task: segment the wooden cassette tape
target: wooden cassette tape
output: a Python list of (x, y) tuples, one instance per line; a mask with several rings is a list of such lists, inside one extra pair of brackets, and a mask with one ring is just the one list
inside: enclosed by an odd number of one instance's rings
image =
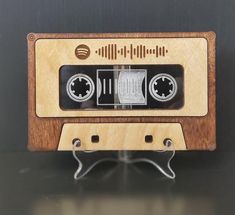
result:
[(215, 89), (215, 32), (183, 32), (181, 33), (103, 33), (59, 34), (29, 33), (28, 38), (28, 107), (29, 141), (28, 146), (30, 150), (46, 151), (53, 150), (72, 150), (73, 142), (77, 139), (81, 140), (80, 150), (158, 150), (163, 149), (166, 138), (171, 139), (176, 150), (214, 150), (216, 146)]

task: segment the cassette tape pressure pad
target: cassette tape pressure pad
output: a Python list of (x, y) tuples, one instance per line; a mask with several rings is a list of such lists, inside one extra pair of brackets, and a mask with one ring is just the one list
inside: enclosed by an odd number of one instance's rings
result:
[(215, 89), (215, 32), (190, 32), (188, 33), (148, 33), (84, 34), (40, 34), (29, 33), (28, 38), (28, 60), (29, 72), (28, 76), (29, 102), (29, 150), (72, 150), (72, 142), (78, 137), (82, 143), (80, 150), (158, 150), (164, 148), (164, 139), (169, 138), (174, 142), (176, 150), (212, 150), (216, 148)]

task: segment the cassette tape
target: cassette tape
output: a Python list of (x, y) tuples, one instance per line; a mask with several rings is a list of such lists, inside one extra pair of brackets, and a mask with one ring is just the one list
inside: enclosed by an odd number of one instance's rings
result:
[(183, 32), (181, 33), (121, 33), (57, 34), (29, 33), (28, 38), (28, 109), (29, 141), (28, 146), (30, 150), (72, 150), (74, 140), (81, 139), (80, 150), (158, 150), (163, 149), (166, 138), (170, 138), (174, 143), (175, 150), (212, 150), (216, 148), (215, 86), (215, 32)]

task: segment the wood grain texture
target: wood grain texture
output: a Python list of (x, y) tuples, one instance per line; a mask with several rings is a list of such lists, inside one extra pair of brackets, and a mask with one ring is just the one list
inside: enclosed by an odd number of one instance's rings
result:
[[(92, 123), (80, 124), (69, 123), (64, 125), (61, 136), (59, 145), (58, 150), (73, 150), (73, 144), (72, 146), (73, 139), (79, 138), (81, 142), (81, 146), (76, 148), (76, 150), (84, 151), (85, 150), (109, 150), (107, 151), (124, 149), (127, 150), (163, 150), (167, 147), (164, 144), (164, 140), (167, 138), (171, 139), (174, 145), (174, 148), (178, 150), (186, 150), (186, 147), (182, 130), (180, 123), (130, 123), (132, 124), (124, 123), (100, 123), (90, 124)], [(99, 135), (99, 142), (96, 143), (92, 142), (92, 135)], [(148, 135), (152, 135), (152, 142), (146, 142), (144, 138)]]
[[(36, 58), (36, 112), (39, 117), (87, 117), (91, 116), (95, 117), (102, 116), (203, 116), (207, 114), (208, 110), (208, 101), (207, 97), (208, 93), (207, 67), (207, 40), (203, 38), (173, 38), (169, 39), (161, 38), (154, 38), (148, 39), (144, 38), (106, 39), (56, 39), (38, 39), (35, 45)], [(111, 65), (109, 64), (122, 65), (130, 65), (179, 64), (184, 68), (184, 104), (182, 108), (174, 110), (161, 109), (139, 110), (95, 110), (90, 111), (86, 110), (62, 110), (59, 105), (59, 95), (58, 90), (50, 90), (53, 89), (59, 89), (59, 70), (62, 65)], [(144, 45), (151, 51), (154, 46), (163, 47), (168, 50), (167, 54), (156, 57), (156, 55), (152, 54), (142, 58), (135, 56), (131, 58), (120, 54), (116, 59), (101, 57), (94, 52), (101, 47), (110, 46), (110, 43), (116, 44), (119, 47), (127, 47), (131, 45), (136, 47), (140, 44)], [(91, 50), (88, 59), (79, 60), (74, 53), (78, 44), (86, 44)]]
[[(91, 33), (85, 34), (28, 34), (28, 93), (29, 91), (28, 100), (28, 123), (29, 127), (28, 140), (29, 140), (28, 147), (31, 150), (57, 150), (63, 125), (66, 123), (158, 123), (162, 122), (167, 123), (181, 123), (186, 143), (187, 150), (212, 150), (216, 148), (216, 130), (215, 107), (215, 34), (212, 32), (184, 32), (180, 33), (121, 33), (109, 34), (111, 33), (95, 34)], [(37, 117), (36, 113), (35, 68), (35, 42), (40, 38), (59, 38), (63, 39), (70, 38), (133, 38), (131, 37), (150, 38), (179, 38), (184, 37), (191, 38), (204, 37), (208, 42), (208, 111), (207, 115), (199, 117), (158, 117), (154, 116), (148, 117), (95, 117), (73, 118), (54, 118), (50, 117), (44, 118)]]

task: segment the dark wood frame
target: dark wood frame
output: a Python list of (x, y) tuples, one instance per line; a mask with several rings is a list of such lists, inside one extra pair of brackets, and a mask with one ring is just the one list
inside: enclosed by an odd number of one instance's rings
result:
[[(215, 32), (182, 32), (180, 33), (98, 33), (80, 33), (50, 34), (32, 33), (28, 34), (28, 95), (28, 149), (35, 151), (44, 151), (57, 150), (63, 125), (65, 123), (138, 123), (179, 122), (182, 126), (186, 144), (187, 150), (214, 150), (216, 147), (216, 99), (215, 90), (216, 86), (215, 67)], [(206, 116), (198, 117), (121, 117), (92, 117), (70, 118), (41, 118), (36, 115), (35, 76), (35, 43), (37, 39), (48, 38), (46, 39), (67, 38), (134, 38), (132, 37), (149, 38), (178, 38), (184, 37), (191, 38), (204, 37), (208, 42), (208, 113)]]

